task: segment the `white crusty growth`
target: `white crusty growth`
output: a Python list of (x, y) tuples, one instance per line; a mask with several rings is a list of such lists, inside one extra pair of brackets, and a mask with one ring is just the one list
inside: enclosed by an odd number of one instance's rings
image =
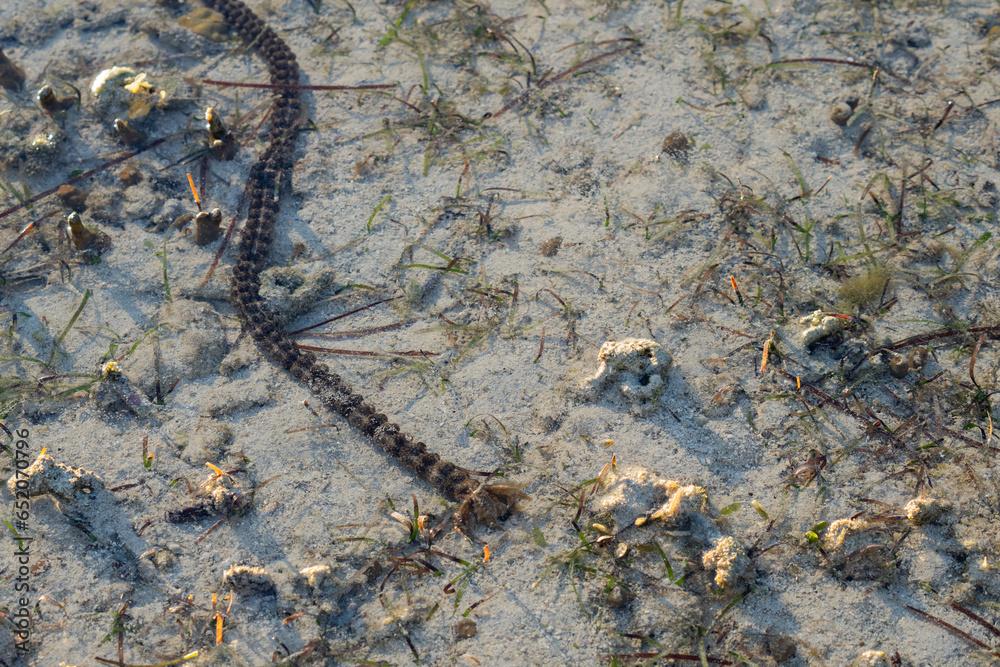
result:
[(823, 311), (820, 309), (804, 317), (800, 318), (799, 323), (807, 326), (801, 333), (801, 341), (804, 346), (809, 346), (817, 341), (840, 331), (843, 329), (844, 322), (841, 318), (825, 315)]
[(645, 468), (629, 466), (620, 468), (614, 467), (601, 484), (602, 492), (595, 500), (594, 509), (602, 513), (606, 512), (612, 514), (619, 529), (638, 521), (642, 522), (647, 518), (676, 524), (692, 514), (704, 511), (707, 501), (705, 488), (694, 485), (685, 485), (677, 481), (666, 479)]
[(635, 407), (650, 406), (657, 401), (665, 388), (666, 374), (672, 363), (672, 358), (656, 341), (645, 339), (627, 338), (620, 341), (607, 341), (601, 346), (598, 356), (600, 364), (596, 374), (587, 381), (587, 386), (596, 395), (611, 389)]
[[(627, 528), (634, 526), (644, 531), (652, 529), (652, 521), (660, 521), (673, 531), (682, 527), (691, 558), (700, 557), (704, 568), (715, 573), (714, 582), (720, 588), (733, 588), (745, 579), (750, 562), (744, 550), (734, 538), (722, 534), (718, 526), (707, 513), (708, 499), (705, 487), (667, 479), (646, 468), (630, 466), (619, 468), (612, 464), (598, 476), (600, 493), (595, 496), (591, 509), (599, 515), (611, 515), (619, 535)], [(628, 552), (628, 544), (622, 541), (617, 552), (619, 558)], [(594, 528), (608, 535), (611, 531), (602, 524), (595, 524)]]
[(744, 574), (749, 562), (743, 550), (737, 544), (733, 537), (725, 536), (718, 539), (712, 548), (704, 553), (702, 557), (702, 563), (705, 570), (715, 570), (714, 582), (720, 588), (727, 588), (736, 580)]

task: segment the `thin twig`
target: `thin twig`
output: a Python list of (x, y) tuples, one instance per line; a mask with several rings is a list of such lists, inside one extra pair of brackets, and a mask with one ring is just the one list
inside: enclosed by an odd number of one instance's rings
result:
[(238, 82), (209, 79), (201, 79), (203, 84), (227, 87), (264, 89), (274, 90), (279, 89), (307, 90), (318, 91), (342, 91), (365, 90), (383, 90), (396, 88), (398, 84), (370, 84), (348, 85), (318, 85), (296, 84), (279, 84), (244, 82)]
[(905, 607), (912, 612), (923, 619), (944, 629), (970, 644), (982, 649), (990, 652), (994, 655), (1000, 655), (1000, 652), (994, 650), (987, 644), (960, 629), (944, 620), (907, 604)]
[(1000, 628), (999, 628), (977, 614), (957, 603), (952, 602), (950, 607), (966, 616), (982, 626), (992, 634), (996, 636), (1000, 637)]
[(436, 356), (440, 353), (435, 352), (420, 350), (388, 351), (355, 350), (332, 348), (303, 344), (295, 344), (299, 349), (308, 351), (349, 356), (378, 357), (390, 357), (394, 356), (411, 357), (417, 357)]
[(401, 298), (400, 296), (395, 296), (382, 299), (363, 305), (348, 311), (326, 319), (320, 322), (295, 330), (287, 332), (289, 336), (294, 336), (319, 327), (332, 322), (342, 319), (371, 308)]

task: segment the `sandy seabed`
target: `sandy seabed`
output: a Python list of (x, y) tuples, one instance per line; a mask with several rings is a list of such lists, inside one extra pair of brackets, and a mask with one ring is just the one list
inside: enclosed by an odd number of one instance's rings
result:
[[(447, 521), (455, 507), (323, 407), (244, 337), (228, 296), (235, 241), (211, 270), (263, 139), (269, 91), (224, 83), (265, 81), (263, 63), (196, 1), (9, 0), (0, 14), (0, 377), (4, 477), (0, 665), (501, 664), (986, 665), (1000, 660), (1000, 477), (997, 472), (1000, 311), (998, 228), (1000, 145), (1000, 10), (991, 2), (787, 2), (250, 0), (249, 4), (297, 53), (305, 84), (349, 87), (303, 92), (307, 112), (263, 290), (290, 330), (383, 411), (450, 461), (521, 485), (530, 498), (505, 522), (458, 533)], [(209, 105), (228, 127), (232, 158), (210, 148), (204, 117)], [(197, 220), (188, 174), (205, 210), (221, 209), (221, 229)]]

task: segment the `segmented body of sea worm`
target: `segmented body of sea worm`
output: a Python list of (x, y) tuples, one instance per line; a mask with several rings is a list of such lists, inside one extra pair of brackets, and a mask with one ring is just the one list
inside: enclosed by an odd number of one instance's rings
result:
[(246, 187), (247, 216), (240, 239), (238, 259), (234, 268), (231, 289), (232, 300), (244, 328), (254, 339), (264, 354), (302, 382), (330, 409), (342, 416), (359, 432), (448, 498), (461, 504), (458, 514), (462, 522), (473, 520), (490, 524), (508, 515), (523, 496), (519, 486), (511, 484), (483, 484), (468, 470), (443, 459), (382, 414), (312, 353), (298, 348), (260, 296), (260, 273), (266, 266), (273, 238), (283, 185), (291, 174), (295, 142), (302, 116), (302, 103), (299, 86), (299, 69), (295, 55), (283, 40), (240, 0), (203, 0), (205, 5), (221, 13), (229, 27), (266, 63), (274, 90), (269, 117), (268, 144), (251, 168)]

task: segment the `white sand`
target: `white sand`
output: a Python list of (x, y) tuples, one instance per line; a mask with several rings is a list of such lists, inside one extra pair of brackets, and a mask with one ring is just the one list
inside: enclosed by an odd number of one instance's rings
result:
[[(306, 96), (315, 131), (301, 134), (292, 191), (284, 198), (273, 261), (305, 271), (334, 270), (334, 289), (292, 323), (302, 327), (382, 297), (403, 297), (316, 330), (328, 332), (407, 324), (368, 336), (303, 339), (313, 345), (383, 352), (425, 350), (434, 357), (329, 356), (327, 361), (383, 410), (447, 458), (478, 471), (503, 467), (533, 498), (501, 527), (476, 533), (490, 550), (450, 533), (434, 547), (474, 565), (419, 551), (389, 512), (447, 514), (445, 501), (310, 399), (307, 391), (247, 345), (227, 300), (231, 248), (211, 283), (199, 287), (218, 245), (197, 247), (182, 232), (150, 228), (193, 210), (181, 158), (201, 145), (193, 133), (133, 159), (144, 181), (124, 188), (117, 167), (79, 185), (91, 194), (82, 220), (112, 237), (113, 249), (87, 266), (56, 232), (67, 211), (54, 197), (2, 220), (1, 247), (32, 219), (57, 211), (0, 260), (6, 280), (31, 270), (42, 280), (0, 287), (3, 423), (30, 430), (31, 459), (44, 446), (56, 461), (94, 471), (117, 498), (115, 525), (130, 524), (150, 563), (133, 572), (120, 548), (89, 539), (46, 499), (34, 498), (31, 511), (33, 632), (24, 665), (87, 665), (116, 655), (113, 616), (129, 600), (122, 635), (127, 663), (151, 664), (200, 650), (195, 664), (268, 664), (322, 639), (326, 663), (514, 664), (624, 664), (663, 652), (758, 664), (845, 665), (869, 649), (914, 665), (988, 664), (990, 655), (906, 608), (921, 609), (996, 647), (998, 639), (948, 604), (997, 618), (1000, 487), (986, 407), (974, 409), (968, 361), (977, 336), (936, 339), (925, 367), (895, 379), (877, 357), (850, 369), (881, 345), (954, 323), (1000, 326), (997, 231), (998, 103), (999, 16), (994, 3), (744, 3), (576, 2), (414, 3), (395, 40), (385, 38), (403, 3), (325, 1), (316, 15), (303, 0), (249, 2), (289, 42), (309, 84), (390, 83), (423, 114), (386, 95), (318, 92)], [(0, 47), (28, 75), (26, 91), (0, 94), (0, 148), (6, 181), (41, 191), (121, 150), (87, 92), (95, 74), (116, 64), (142, 71), (176, 103), (139, 125), (153, 138), (198, 125), (208, 103), (247, 132), (234, 162), (210, 162), (206, 203), (232, 215), (259, 143), (252, 138), (267, 96), (261, 92), (187, 84), (202, 78), (261, 81), (261, 61), (180, 28), (175, 12), (150, 2), (20, 0), (0, 6)], [(582, 482), (595, 478), (616, 452), (619, 462), (708, 490), (710, 528), (749, 548), (750, 567), (723, 591), (702, 564), (703, 536), (654, 522), (600, 539), (589, 495), (578, 520), (587, 549), (573, 527)], [(654, 339), (673, 357), (660, 407), (637, 414), (624, 405), (581, 396), (577, 387), (596, 372), (601, 343), (630, 337)], [(164, 512), (193, 502), (212, 458), (252, 500), (253, 509), (222, 522), (167, 523)], [(842, 282), (885, 264), (893, 279), (844, 331), (805, 349), (798, 319), (813, 312), (858, 314), (838, 296)], [(65, 137), (49, 156), (16, 158), (32, 135), (57, 129), (30, 97), (44, 81), (62, 81), (83, 90), (83, 105), (61, 120)], [(134, 387), (155, 390), (158, 365), (162, 406), (114, 412), (89, 395), (110, 347)], [(216, 647), (211, 597), (233, 564), (261, 566), (274, 585), (242, 587), (224, 619), (224, 644)], [(826, 556), (805, 535), (818, 524), (861, 514), (879, 525)], [(974, 376), (985, 394), (996, 390), (1000, 368), (996, 340), (987, 336), (978, 352)], [(903, 506), (922, 492), (953, 504), (936, 522), (913, 527)], [(880, 63), (880, 71), (829, 62), (766, 68), (773, 61), (817, 57)], [(783, 370), (843, 401), (860, 419), (795, 386)], [(860, 100), (846, 128), (829, 119), (835, 102)], [(559, 78), (560, 71), (625, 45), (624, 36), (642, 43)], [(13, 609), (15, 562), (5, 557), (3, 602)], [(477, 121), (514, 98), (530, 80), (530, 97), (493, 120)], [(54, 344), (89, 289), (90, 298), (47, 366)], [(898, 431), (895, 443), (865, 428), (877, 418)], [(826, 458), (819, 477), (803, 467), (814, 449)], [(456, 640), (456, 623), (472, 619), (476, 635)], [(329, 564), (325, 583), (295, 573)], [(908, 176), (900, 226), (894, 230), (903, 174)], [(762, 350), (774, 330), (768, 370), (760, 374)], [(669, 556), (673, 584), (653, 541)], [(563, 237), (555, 255), (539, 245)], [(142, 466), (145, 438), (154, 462)]]

